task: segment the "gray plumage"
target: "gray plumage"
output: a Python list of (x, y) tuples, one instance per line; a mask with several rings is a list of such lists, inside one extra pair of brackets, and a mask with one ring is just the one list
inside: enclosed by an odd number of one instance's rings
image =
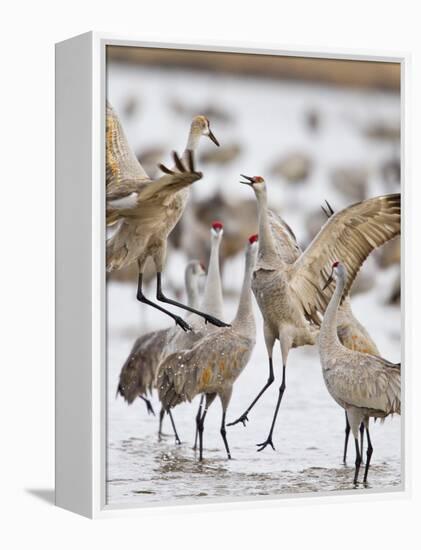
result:
[(378, 356), (351, 350), (342, 345), (338, 337), (337, 330), (338, 310), (340, 302), (347, 285), (347, 270), (344, 264), (335, 261), (331, 272), (336, 274), (336, 287), (324, 316), (319, 335), (319, 351), (325, 384), (330, 394), (337, 403), (346, 411), (355, 442), (357, 455), (354, 482), (357, 483), (361, 457), (358, 442), (358, 430), (361, 422), (364, 422), (368, 440), (366, 467), (363, 481), (366, 482), (372, 452), (372, 448), (369, 432), (369, 417), (383, 418), (395, 413), (400, 414), (401, 406), (401, 387), (400, 364), (394, 364)]
[(141, 335), (135, 342), (121, 370), (119, 379), (118, 392), (125, 400), (129, 405), (139, 396), (146, 396), (151, 393), (155, 386), (156, 371), (160, 361), (166, 342), (169, 328)]
[(330, 264), (339, 259), (345, 263), (349, 274), (342, 300), (345, 299), (362, 264), (372, 251), (400, 233), (400, 194), (377, 197), (355, 204), (331, 216), (308, 247), (303, 253), (291, 246), (294, 240), (290, 230), (280, 225), (277, 238), (273, 233), (273, 217), (268, 208), (266, 186), (263, 178), (243, 176), (255, 193), (258, 205), (259, 231), (259, 248), (257, 265), (253, 274), (252, 288), (264, 320), (264, 336), (269, 358), (269, 375), (268, 382), (245, 412), (234, 423), (248, 421), (247, 414), (273, 381), (272, 351), (276, 340), (280, 340), (283, 374), (277, 404), (267, 440), (259, 445), (262, 451), (268, 444), (274, 448), (272, 437), (279, 408), (286, 385), (285, 373), (288, 355), (291, 348), (315, 344), (320, 324), (331, 295), (331, 288), (324, 293), (321, 289), (328, 276)]
[[(165, 353), (169, 338), (174, 334), (176, 327), (172, 327), (152, 332), (143, 335), (138, 338), (134, 344), (121, 370), (119, 379), (118, 392), (130, 405), (138, 396), (146, 396), (151, 393), (156, 384), (156, 374), (160, 361)], [(196, 307), (199, 299), (198, 282), (199, 277), (204, 275), (204, 270), (200, 262), (196, 260), (192, 260), (187, 265), (185, 271), (185, 281), (188, 299), (188, 304), (192, 307)]]
[(111, 225), (119, 221), (118, 229), (107, 242), (107, 271), (123, 268), (136, 260), (141, 273), (148, 257), (152, 258), (158, 272), (162, 271), (165, 259), (167, 238), (182, 214), (189, 196), (189, 185), (203, 177), (201, 173), (195, 171), (193, 163), (193, 153), (202, 135), (209, 135), (209, 123), (205, 117), (198, 116), (193, 119), (185, 151), (180, 159), (174, 154), (175, 169), (171, 170), (160, 164), (160, 168), (165, 173), (157, 179), (151, 179), (137, 160), (129, 144), (117, 115), (111, 106), (107, 101), (106, 158), (107, 225)]
[[(236, 316), (229, 327), (223, 328), (206, 335), (190, 349), (176, 352), (167, 357), (160, 365), (157, 377), (157, 385), (160, 401), (167, 410), (184, 401), (190, 401), (197, 395), (202, 393), (206, 394), (206, 405), (204, 415), (217, 394), (221, 400), (223, 411), (223, 418), (221, 430), (229, 459), (230, 455), (225, 435), (225, 415), (231, 396), (234, 383), (248, 362), (255, 344), (255, 323), (253, 314), (250, 287), (251, 274), (254, 266), (257, 245), (254, 241), (249, 243), (246, 256), (246, 264), (243, 284)], [(200, 455), (202, 457), (202, 443)]]
[(393, 364), (378, 356), (349, 349), (340, 342), (337, 333), (338, 309), (341, 297), (346, 286), (347, 271), (344, 265), (340, 263), (334, 269), (337, 276), (336, 288), (325, 314), (320, 331), (319, 340), (319, 349), (326, 385), (333, 398), (345, 409), (352, 407), (360, 409), (362, 416), (367, 415), (382, 418), (394, 413), (400, 413), (400, 364)]
[[(208, 269), (203, 296), (199, 302), (199, 310), (223, 320), (224, 308), (220, 268), (220, 248), (223, 236), (223, 227), (220, 221), (217, 228), (212, 225), (210, 232), (210, 255), (208, 263)], [(194, 314), (190, 314), (185, 316), (193, 330), (187, 332), (175, 330), (169, 335), (166, 347), (166, 356), (178, 350), (190, 348), (208, 333), (217, 329), (214, 325), (207, 323), (200, 317)]]

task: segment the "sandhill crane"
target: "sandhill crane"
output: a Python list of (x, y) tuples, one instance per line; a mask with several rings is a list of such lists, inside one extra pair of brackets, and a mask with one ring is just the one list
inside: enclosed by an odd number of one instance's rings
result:
[(277, 242), (271, 229), (265, 181), (261, 176), (252, 177), (242, 176), (247, 180), (242, 182), (252, 187), (257, 198), (259, 225), (259, 249), (257, 265), (253, 274), (252, 288), (264, 319), (264, 336), (269, 359), (269, 377), (266, 384), (243, 414), (229, 426), (241, 422), (245, 425), (250, 410), (274, 380), (272, 357), (273, 346), (277, 338), (280, 342), (283, 369), (282, 380), (268, 438), (258, 446), (261, 452), (268, 444), (274, 449), (272, 438), (277, 416), (286, 385), (286, 365), (290, 348), (315, 344), (322, 316), (326, 308), (329, 297), (321, 291), (331, 263), (338, 258), (348, 266), (349, 275), (343, 298), (345, 299), (361, 266), (371, 251), (400, 233), (400, 194), (394, 194), (377, 197), (353, 205), (333, 215), (324, 225), (305, 251), (295, 259), (289, 244), (291, 237), (285, 228), (283, 239), (280, 232)]
[(346, 411), (355, 442), (356, 454), (354, 484), (358, 484), (358, 476), (361, 463), (361, 456), (358, 440), (358, 428), (361, 422), (364, 422), (368, 445), (366, 459), (366, 463), (363, 481), (366, 483), (373, 449), (369, 432), (369, 417), (385, 419), (388, 415), (396, 413), (400, 414), (401, 403), (400, 390), (400, 364), (394, 364), (380, 357), (350, 350), (340, 343), (337, 332), (338, 316), (338, 307), (349, 283), (347, 275), (347, 270), (344, 263), (336, 261), (332, 264), (332, 272), (323, 288), (327, 288), (336, 276), (336, 288), (326, 309), (320, 330), (319, 339), (319, 351), (325, 384), (331, 396)]
[[(379, 355), (380, 353), (375, 343), (365, 328), (355, 317), (352, 311), (349, 297), (344, 299), (338, 311), (338, 320), (337, 331), (339, 340), (343, 346), (351, 350), (372, 355)], [(345, 438), (343, 456), (343, 463), (346, 464), (347, 450), (350, 431), (350, 426), (346, 411), (345, 412), (345, 419), (346, 423), (345, 430)], [(361, 454), (363, 451), (364, 423), (360, 424)]]
[[(151, 403), (147, 396), (155, 387), (156, 373), (169, 339), (173, 333), (175, 326), (170, 328), (154, 331), (140, 336), (134, 344), (121, 370), (117, 391), (126, 401), (130, 405), (138, 397), (145, 401), (148, 413), (154, 413)], [(189, 306), (197, 308), (199, 300), (199, 291), (198, 286), (199, 278), (205, 274), (204, 266), (197, 260), (193, 260), (187, 263), (185, 271), (185, 282)], [(161, 435), (164, 410), (160, 411), (159, 435)], [(173, 419), (171, 418), (177, 442), (179, 442)]]
[(137, 297), (139, 301), (157, 309), (168, 315), (185, 331), (191, 329), (186, 321), (145, 297), (142, 290), (143, 272), (147, 259), (151, 257), (155, 265), (157, 277), (157, 300), (187, 310), (202, 316), (209, 322), (218, 326), (225, 326), (218, 319), (166, 297), (162, 291), (161, 276), (166, 256), (167, 238), (182, 214), (189, 196), (189, 186), (203, 176), (194, 170), (193, 151), (197, 146), (201, 136), (206, 135), (218, 145), (217, 141), (210, 129), (208, 120), (204, 117), (200, 116), (193, 119), (185, 151), (181, 159), (174, 153), (175, 170), (170, 170), (163, 165), (159, 165), (164, 175), (155, 180), (151, 180), (137, 160), (128, 143), (119, 120), (111, 105), (107, 103), (106, 160), (107, 210), (107, 224), (119, 223), (118, 229), (107, 242), (107, 271), (114, 271), (137, 261), (139, 272)]
[(205, 407), (203, 413), (197, 420), (197, 427), (199, 435), (199, 460), (203, 459), (203, 439), (204, 421), (209, 407), (218, 394), (222, 405), (222, 419), (220, 431), (229, 460), (231, 456), (226, 435), (225, 423), (226, 411), (230, 401), (234, 383), (248, 362), (255, 344), (255, 324), (252, 307), (251, 284), (251, 277), (255, 263), (257, 248), (257, 234), (250, 238), (247, 248), (244, 277), (236, 316), (229, 327), (213, 331), (202, 339), (189, 350), (180, 351), (169, 356), (163, 361), (158, 370), (157, 383), (158, 391), (161, 402), (167, 411), (185, 400), (191, 401), (196, 395), (204, 393), (206, 397)]
[[(210, 230), (210, 254), (208, 264), (208, 269), (203, 296), (198, 305), (202, 311), (219, 319), (223, 317), (223, 309), (224, 305), (223, 301), (222, 284), (220, 270), (220, 259), (219, 255), (223, 234), (223, 223), (219, 221), (213, 221)], [(198, 340), (202, 338), (207, 331), (211, 330), (211, 326), (207, 324), (200, 318), (191, 313), (186, 317), (193, 330), (187, 333), (174, 330), (168, 342), (166, 353), (168, 355), (176, 350), (189, 348)]]
[[(378, 356), (380, 353), (375, 343), (363, 325), (357, 320), (352, 311), (350, 298), (346, 297), (343, 301), (338, 310), (337, 319), (337, 330), (339, 341), (347, 348), (351, 350)], [(346, 464), (347, 451), (350, 429), (348, 418), (345, 410), (345, 421), (346, 420), (344, 449), (343, 456), (343, 463)], [(326, 203), (326, 208), (322, 207), (323, 211), (326, 215), (328, 219), (335, 212), (327, 200)], [(360, 423), (360, 438), (361, 456), (363, 453), (364, 423)]]
[[(211, 223), (210, 238), (210, 255), (208, 265), (208, 270), (203, 297), (199, 306), (201, 310), (220, 319), (224, 316), (224, 307), (221, 276), (220, 269), (220, 250), (223, 234), (223, 222), (216, 220)], [(190, 349), (196, 342), (202, 338), (212, 330), (217, 328), (209, 324), (204, 324), (204, 320), (191, 313), (188, 318), (193, 330), (189, 332), (172, 331), (167, 343), (165, 356), (170, 354), (178, 350)], [(196, 425), (201, 415), (204, 397), (202, 393), (199, 405), (198, 412), (196, 416)], [(197, 447), (198, 430), (196, 430), (195, 440), (193, 448), (195, 451)]]

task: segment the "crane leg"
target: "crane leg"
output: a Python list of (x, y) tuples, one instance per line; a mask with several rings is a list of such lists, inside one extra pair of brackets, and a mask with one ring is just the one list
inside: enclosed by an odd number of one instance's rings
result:
[(164, 407), (161, 407), (159, 415), (159, 423), (158, 436), (158, 440), (161, 441), (163, 435), (162, 430), (163, 419), (164, 417), (165, 411)]
[(273, 382), (274, 380), (273, 366), (273, 362), (271, 357), (269, 357), (269, 377), (266, 383), (259, 393), (246, 410), (239, 418), (232, 422), (227, 424), (227, 426), (232, 426), (240, 422), (245, 426), (247, 421), (249, 421), (248, 414), (260, 398)]
[(361, 456), (359, 446), (358, 438), (355, 438), (356, 457), (355, 464), (354, 484), (355, 485), (359, 484), (358, 483), (358, 476), (361, 463)]
[(139, 397), (145, 402), (147, 409), (148, 414), (153, 414), (155, 417), (155, 413), (150, 400), (148, 399), (144, 396), (140, 395)]
[(173, 417), (170, 409), (168, 409), (168, 414), (170, 418), (171, 423), (174, 433), (176, 444), (181, 444), (181, 441), (178, 435)]
[(196, 417), (196, 424), (195, 439), (194, 443), (193, 450), (197, 451), (198, 431), (198, 423), (200, 420), (201, 415), (202, 413), (204, 398), (204, 394), (202, 394), (200, 400), (198, 411)]
[(204, 421), (209, 407), (215, 398), (217, 394), (206, 394), (206, 401), (204, 411), (202, 415), (197, 422), (197, 427), (199, 435), (199, 461), (203, 461), (203, 443)]
[(364, 427), (364, 422), (361, 422), (360, 425), (359, 429), (360, 433), (360, 451), (362, 462), (362, 463), (364, 462), (363, 457), (363, 451), (364, 435), (364, 431), (365, 425)]
[(161, 272), (157, 272), (157, 300), (183, 309), (196, 314), (204, 318), (208, 322), (216, 326), (221, 327), (229, 327), (230, 325), (223, 322), (213, 316), (209, 315), (205, 313), (190, 307), (177, 301), (171, 299), (165, 296), (162, 290)]
[(226, 415), (226, 411), (223, 411), (222, 418), (221, 427), (220, 432), (223, 439), (228, 458), (229, 459), (231, 459), (231, 456), (229, 447), (226, 435), (225, 422)]
[(186, 332), (192, 329), (189, 324), (185, 322), (182, 318), (174, 314), (148, 299), (143, 293), (142, 286), (143, 275), (141, 272), (138, 279), (137, 300), (150, 306), (164, 313), (169, 316), (175, 321), (176, 325), (179, 325)]
[(197, 429), (199, 436), (199, 461), (203, 461), (203, 440), (204, 422), (207, 412), (207, 405), (202, 415), (198, 420), (197, 425)]
[(367, 447), (366, 462), (364, 476), (363, 481), (365, 485), (367, 483), (367, 479), (372, 453), (373, 455), (373, 448), (371, 443), (371, 439), (369, 433), (368, 426), (368, 422), (366, 426), (367, 443)]
[(266, 448), (267, 444), (271, 446), (274, 451), (275, 449), (272, 439), (274, 429), (279, 409), (282, 399), (286, 386), (286, 366), (284, 363), (283, 368), (282, 382), (279, 391), (278, 398), (274, 414), (270, 430), (268, 437), (266, 441), (256, 445), (259, 447), (258, 452), (259, 452)]
[(346, 465), (347, 450), (349, 437), (350, 431), (350, 424), (349, 424), (347, 412), (345, 411), (346, 426), (345, 429), (345, 440), (344, 447), (343, 460), (343, 464)]

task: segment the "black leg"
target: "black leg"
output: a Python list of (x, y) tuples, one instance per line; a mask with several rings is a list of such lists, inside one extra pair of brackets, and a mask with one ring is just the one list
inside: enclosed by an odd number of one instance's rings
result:
[(226, 412), (227, 411), (223, 411), (222, 418), (222, 420), (220, 432), (223, 439), (227, 454), (229, 460), (230, 458), (231, 460), (231, 456), (228, 443), (226, 436), (225, 422)]
[(259, 447), (258, 452), (259, 452), (266, 448), (267, 444), (271, 446), (273, 450), (275, 450), (272, 439), (274, 429), (279, 409), (282, 399), (286, 386), (286, 367), (287, 366), (283, 365), (283, 369), (282, 382), (279, 391), (278, 399), (270, 430), (268, 437), (266, 441), (256, 445)]
[(273, 383), (274, 379), (273, 366), (272, 358), (269, 358), (269, 377), (265, 385), (243, 414), (236, 420), (232, 422), (227, 424), (228, 426), (232, 426), (240, 422), (242, 422), (245, 427), (248, 420), (248, 414), (263, 394), (269, 387)]
[(176, 444), (181, 444), (181, 441), (178, 435), (173, 417), (170, 409), (168, 409), (168, 414), (170, 418), (171, 422), (175, 437)]
[(204, 422), (207, 412), (207, 407), (205, 407), (205, 409), (201, 417), (198, 419), (197, 426), (199, 437), (199, 461), (203, 461), (203, 440)]
[(140, 272), (138, 281), (137, 298), (140, 302), (144, 303), (164, 313), (172, 318), (175, 322), (178, 325), (185, 331), (192, 330), (189, 324), (185, 322), (182, 318), (174, 314), (148, 299), (143, 293), (142, 288), (142, 280), (143, 276)]
[(355, 466), (354, 485), (358, 485), (358, 476), (361, 463), (361, 456), (359, 448), (358, 438), (355, 438), (356, 457), (355, 464)]
[(164, 407), (161, 407), (159, 415), (159, 423), (158, 438), (160, 442), (162, 438), (162, 427), (165, 411)]
[(363, 464), (363, 451), (364, 435), (364, 431), (365, 425), (364, 427), (364, 422), (361, 422), (359, 430), (360, 432), (360, 451), (362, 462)]
[(346, 411), (345, 412), (346, 425), (345, 432), (345, 441), (344, 445), (343, 464), (347, 465), (346, 464), (347, 450), (349, 437), (350, 431), (350, 425), (348, 419), (348, 417)]
[(366, 463), (363, 481), (365, 483), (367, 483), (367, 479), (372, 453), (373, 455), (373, 448), (371, 443), (371, 439), (369, 433), (368, 426), (368, 422), (366, 428), (367, 442), (367, 446)]
[(216, 326), (221, 327), (229, 327), (230, 325), (225, 323), (214, 317), (203, 312), (197, 310), (179, 302), (168, 298), (164, 295), (162, 289), (161, 274), (159, 271), (157, 274), (157, 300), (163, 302), (167, 303), (174, 306), (179, 307), (188, 311), (196, 314), (204, 318), (208, 322)]
[(195, 439), (194, 443), (193, 450), (197, 450), (198, 430), (198, 422), (200, 421), (200, 417), (201, 417), (204, 399), (204, 394), (202, 394), (200, 400), (198, 411), (196, 417), (196, 422)]
[(146, 396), (139, 395), (139, 396), (146, 404), (148, 414), (153, 414), (155, 417), (155, 413), (150, 400), (145, 397)]

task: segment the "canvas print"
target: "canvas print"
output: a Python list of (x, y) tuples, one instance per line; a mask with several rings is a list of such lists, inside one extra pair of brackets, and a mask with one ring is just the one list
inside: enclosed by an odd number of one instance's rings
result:
[(401, 136), (400, 65), (395, 63), (123, 46), (107, 46), (106, 143), (107, 399), (106, 498), (109, 505), (146, 506), (309, 495), (399, 490), (402, 486), (402, 434), (400, 268), (401, 189), (400, 144)]

